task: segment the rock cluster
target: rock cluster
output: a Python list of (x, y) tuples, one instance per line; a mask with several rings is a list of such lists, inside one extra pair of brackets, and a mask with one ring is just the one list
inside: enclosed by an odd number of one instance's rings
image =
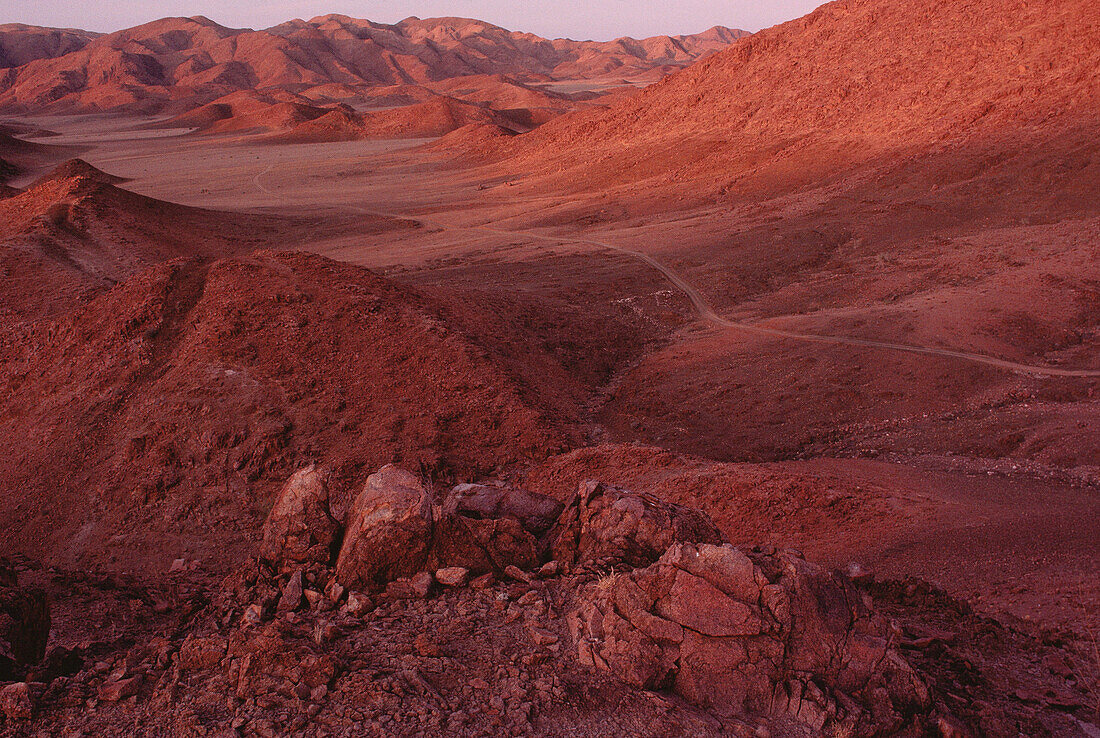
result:
[[(535, 571), (552, 559), (570, 568), (588, 563), (642, 565), (654, 562), (673, 541), (721, 543), (722, 535), (704, 514), (647, 496), (593, 482), (583, 484), (577, 494), (565, 505), (553, 498), (502, 485), (457, 485), (437, 505), (417, 476), (391, 465), (370, 476), (352, 504), (334, 567), (339, 584), (349, 589), (377, 592), (427, 571), (462, 569), (471, 577), (489, 573), (520, 578), (514, 573)], [(295, 474), (284, 487), (265, 524), (261, 556), (284, 574), (312, 564), (331, 565), (336, 542), (341, 540), (341, 527), (331, 515), (324, 473), (312, 466)]]
[(931, 698), (924, 683), (895, 650), (891, 623), (875, 614), (869, 600), (842, 575), (825, 572), (791, 551), (743, 551), (728, 545), (676, 543), (651, 566), (604, 578), (585, 589), (570, 624), (581, 662), (610, 671), (634, 686), (649, 689), (670, 688), (688, 700), (722, 714), (789, 715), (817, 732), (828, 728), (854, 735), (874, 735), (901, 730), (913, 716), (928, 711)]
[[(924, 682), (895, 651), (892, 624), (875, 613), (867, 597), (843, 574), (823, 571), (792, 551), (741, 550), (724, 543), (722, 534), (704, 513), (596, 482), (584, 482), (568, 504), (503, 485), (458, 485), (435, 506), (429, 489), (413, 474), (389, 465), (370, 477), (351, 506), (338, 557), (331, 555), (340, 531), (329, 511), (323, 481), (311, 467), (289, 481), (265, 528), (264, 551), (275, 577), (254, 579), (238, 640), (262, 637), (247, 628), (262, 625), (275, 613), (314, 612), (361, 618), (384, 602), (423, 601), (438, 587), (483, 590), (499, 578), (530, 587), (535, 580), (567, 576), (555, 587), (570, 590), (569, 628), (581, 664), (606, 670), (639, 689), (671, 689), (690, 702), (721, 716), (761, 715), (796, 721), (811, 731), (835, 730), (858, 736), (906, 730), (930, 710), (931, 698)], [(225, 657), (225, 642), (187, 643), (181, 652), (181, 663), (209, 664)], [(557, 650), (559, 638), (534, 619), (528, 625), (532, 642)], [(313, 639), (321, 645), (339, 629), (319, 621)], [(249, 647), (238, 654), (243, 668)], [(319, 688), (312, 679), (301, 690)], [(288, 669), (274, 662), (262, 668)], [(593, 574), (612, 571), (593, 582)]]
[(526, 572), (536, 568), (544, 561), (550, 546), (549, 533), (561, 513), (562, 504), (553, 498), (510, 487), (466, 484), (455, 487), (446, 497), (440, 510), (433, 541), (431, 562), (434, 568), (464, 568), (474, 575), (489, 573), (502, 574), (512, 565)]

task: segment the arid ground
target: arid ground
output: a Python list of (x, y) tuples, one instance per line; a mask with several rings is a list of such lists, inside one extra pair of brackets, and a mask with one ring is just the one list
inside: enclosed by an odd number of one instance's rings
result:
[[(13, 735), (72, 730), (115, 733), (164, 705), (186, 706), (147, 729), (187, 734), (458, 734), (845, 735), (1100, 735), (1100, 117), (1100, 16), (1088, 2), (839, 3), (706, 56), (616, 76), (562, 72), (546, 79), (470, 81), (507, 102), (467, 110), (435, 72), (364, 104), (309, 112), (302, 100), (259, 99), (256, 119), (207, 92), (188, 109), (174, 98), (93, 112), (89, 87), (34, 110), (26, 69), (56, 67), (84, 50), (26, 64), (7, 84), (10, 175), (0, 201), (0, 352), (1, 550), (26, 582), (51, 594), (53, 658), (75, 663), (32, 667), (34, 711), (9, 710), (3, 730)], [(445, 586), (439, 572), (427, 597), (408, 570), (376, 594), (343, 564), (369, 476), (391, 462), (416, 474), (437, 505), (426, 562), (445, 562), (449, 489), (460, 482), (491, 483), (566, 503), (590, 480), (708, 515), (725, 541), (764, 558), (789, 550), (856, 583), (894, 623), (892, 641), (932, 697), (891, 696), (891, 717), (821, 676), (821, 713), (759, 708), (750, 686), (716, 696), (692, 681), (688, 654), (676, 660), (677, 677), (645, 678), (636, 637), (565, 627), (560, 612), (601, 613), (606, 601), (570, 580), (491, 565), (476, 588)], [(347, 529), (341, 555), (297, 568), (264, 553), (291, 475), (313, 463), (325, 470), (324, 508)], [(245, 687), (241, 658), (274, 659), (290, 686)], [(601, 561), (588, 573), (594, 593), (632, 575), (647, 593), (645, 575)], [(573, 659), (577, 629), (608, 644), (603, 658)], [(927, 46), (886, 59), (914, 26), (930, 33)], [(279, 130), (257, 126), (282, 107), (299, 105)], [(304, 577), (311, 608), (282, 604)], [(279, 650), (315, 659), (294, 673)], [(644, 564), (673, 567), (659, 551)], [(369, 592), (369, 608), (344, 589)], [(748, 708), (726, 711), (735, 692)], [(236, 687), (227, 704), (219, 678)]]

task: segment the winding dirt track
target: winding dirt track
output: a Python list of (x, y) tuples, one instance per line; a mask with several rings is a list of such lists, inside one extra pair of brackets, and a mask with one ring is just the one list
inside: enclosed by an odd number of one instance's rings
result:
[[(416, 222), (424, 226), (448, 231), (482, 233), (561, 244), (568, 243), (589, 245), (628, 255), (642, 261), (661, 273), (669, 282), (686, 295), (701, 320), (716, 327), (732, 329), (758, 334), (816, 343), (865, 347), (958, 359), (1038, 377), (1059, 377), (1100, 378), (1100, 369), (1067, 369), (1014, 362), (983, 354), (956, 350), (879, 341), (854, 337), (808, 334), (767, 327), (757, 324), (732, 321), (717, 314), (698, 289), (673, 270), (652, 256), (642, 252), (593, 239), (569, 236), (549, 236), (526, 231), (511, 231), (482, 226), (456, 226), (419, 216), (373, 210), (345, 203), (344, 207), (364, 214)], [(252, 179), (259, 191), (278, 199), (286, 198), (262, 185), (261, 178), (275, 166), (269, 165)]]

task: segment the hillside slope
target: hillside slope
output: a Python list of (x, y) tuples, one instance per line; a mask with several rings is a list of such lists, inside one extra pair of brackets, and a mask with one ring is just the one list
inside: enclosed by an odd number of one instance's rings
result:
[(44, 28), (22, 24), (2, 24), (0, 28), (0, 69), (20, 66), (39, 59), (55, 58), (81, 49), (101, 34), (75, 29)]
[[(1100, 7), (1088, 0), (1024, 2), (1020, 0), (917, 0), (911, 4), (843, 0), (824, 6), (808, 16), (757, 34), (609, 108), (570, 116), (514, 143), (515, 169), (570, 170), (562, 176), (588, 189), (651, 178), (657, 184), (687, 183), (709, 195), (773, 195), (812, 183), (817, 186), (867, 165), (880, 164), (911, 171), (918, 156), (923, 175), (933, 174), (940, 187), (986, 172), (1019, 192), (1056, 190), (1079, 199), (1096, 184), (1100, 167), (1095, 151), (1100, 91), (1095, 71), (1100, 63)], [(967, 159), (951, 171), (942, 160), (960, 154)], [(889, 172), (894, 180), (916, 177), (913, 171)]]
[(272, 224), (259, 217), (224, 214), (157, 201), (118, 187), (119, 179), (98, 170), (76, 158), (0, 202), (0, 265), (7, 286), (0, 295), (0, 314), (15, 320), (35, 320), (64, 314), (99, 292), (157, 262), (185, 255), (222, 256), (266, 244)]

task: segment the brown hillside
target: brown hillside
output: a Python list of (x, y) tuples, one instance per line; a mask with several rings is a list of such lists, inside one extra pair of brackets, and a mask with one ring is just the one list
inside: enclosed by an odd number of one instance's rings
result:
[[(624, 39), (610, 43), (551, 41), (463, 18), (409, 19), (393, 26), (331, 14), (308, 21), (295, 20), (263, 31), (228, 29), (200, 16), (189, 18), (167, 18), (89, 40), (83, 47), (73, 44), (72, 52), (27, 59), (0, 76), (0, 108), (15, 110), (105, 110), (123, 108), (136, 113), (178, 108), (182, 101), (198, 106), (233, 91), (277, 88), (299, 92), (314, 88), (343, 92), (365, 85), (422, 84), (460, 76), (507, 74), (531, 79), (600, 76), (612, 70), (620, 76), (648, 73), (651, 69), (685, 65), (728, 44), (739, 32), (708, 32), (700, 36), (638, 40)], [(25, 45), (32, 45), (40, 29), (11, 32), (26, 35)]]
[(63, 314), (98, 292), (158, 262), (183, 255), (221, 256), (262, 244), (270, 227), (260, 218), (216, 213), (154, 200), (115, 186), (120, 180), (102, 172), (80, 160), (70, 160), (23, 191), (0, 201), (0, 261), (7, 286), (0, 300), (0, 314), (12, 314), (26, 320)]
[(424, 471), (474, 473), (545, 451), (555, 443), (536, 410), (525, 403), (509, 374), (493, 366), (471, 339), (441, 321), (439, 307), (365, 270), (305, 254), (260, 252), (252, 256), (210, 261), (183, 258), (158, 265), (124, 282), (51, 329), (30, 363), (7, 362), (0, 375), (0, 432), (11, 450), (0, 463), (0, 477), (20, 494), (3, 507), (4, 548), (94, 556), (118, 533), (147, 553), (145, 537), (155, 532), (205, 536), (204, 541), (247, 539), (264, 514), (267, 501), (288, 472), (311, 460), (332, 464), (349, 479), (393, 460)]

